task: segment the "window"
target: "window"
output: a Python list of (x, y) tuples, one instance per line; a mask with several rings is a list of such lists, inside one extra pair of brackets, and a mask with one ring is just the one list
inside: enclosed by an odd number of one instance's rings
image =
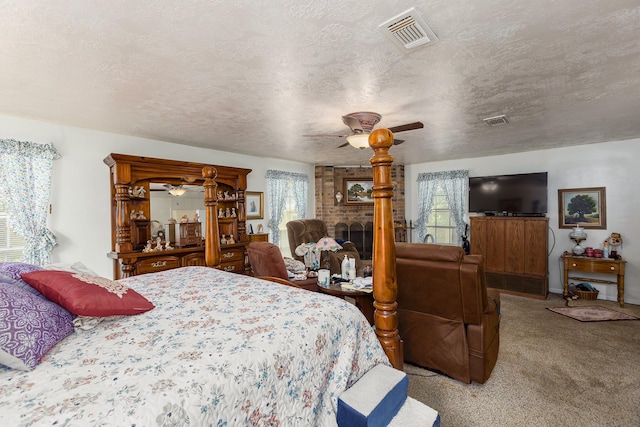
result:
[(286, 223), (291, 220), (306, 217), (308, 197), (308, 176), (304, 174), (273, 170), (268, 170), (266, 174), (270, 217), (268, 225), (270, 229), (271, 241), (280, 248), (281, 252), (286, 256), (291, 256), (286, 229)]
[(417, 237), (419, 242), (433, 242), (442, 244), (446, 243), (458, 245), (463, 243), (461, 238), (465, 229), (464, 219), (468, 194), (468, 170), (458, 170), (456, 171), (449, 171), (426, 173), (420, 173), (417, 180), (418, 184), (418, 218), (416, 222)]
[(285, 204), (282, 219), (279, 225), (279, 248), (284, 257), (291, 257), (291, 253), (286, 226), (287, 222), (298, 219), (298, 214), (296, 210), (295, 199), (291, 190), (291, 186), (289, 186), (289, 190), (285, 197)]
[(457, 242), (456, 229), (456, 225), (453, 219), (446, 195), (442, 186), (438, 186), (435, 194), (434, 205), (428, 217), (426, 228), (427, 233), (424, 242), (432, 242), (440, 244), (454, 244)]
[(52, 232), (47, 228), (47, 224), (51, 178), (52, 163), (59, 155), (52, 144), (37, 144), (26, 141), (18, 141), (11, 139), (0, 139), (0, 178), (4, 188), (10, 188), (11, 192), (2, 193), (2, 207), (0, 211), (11, 215), (11, 226), (19, 235), (24, 236), (24, 241), (20, 241), (6, 226), (7, 215), (3, 216), (3, 224), (4, 236), (0, 246), (6, 253), (8, 257), (15, 257), (17, 248), (21, 246), (22, 255), (21, 260), (26, 263), (44, 266), (50, 263), (51, 252), (56, 244), (56, 239)]
[(8, 224), (8, 215), (6, 211), (5, 205), (0, 196), (0, 262), (14, 261), (19, 262), (23, 261), (23, 255), (25, 242), (24, 238), (18, 235), (13, 231), (10, 230)]

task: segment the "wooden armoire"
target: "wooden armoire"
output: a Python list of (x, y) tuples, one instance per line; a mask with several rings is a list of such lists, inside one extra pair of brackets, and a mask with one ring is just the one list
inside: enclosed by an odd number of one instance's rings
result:
[(471, 223), (470, 234), (471, 254), (480, 254), (484, 258), (487, 286), (499, 289), (505, 292), (546, 299), (548, 291), (548, 218), (544, 217), (484, 216), (470, 217)]

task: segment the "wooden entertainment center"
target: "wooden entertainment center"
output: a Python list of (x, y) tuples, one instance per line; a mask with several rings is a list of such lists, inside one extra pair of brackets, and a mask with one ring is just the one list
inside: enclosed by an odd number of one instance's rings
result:
[(548, 218), (544, 217), (509, 216), (473, 216), (469, 218), (471, 223), (470, 234), (471, 254), (481, 254), (484, 259), (487, 283), (488, 287), (496, 288), (503, 292), (510, 293), (542, 299), (546, 299), (548, 291)]

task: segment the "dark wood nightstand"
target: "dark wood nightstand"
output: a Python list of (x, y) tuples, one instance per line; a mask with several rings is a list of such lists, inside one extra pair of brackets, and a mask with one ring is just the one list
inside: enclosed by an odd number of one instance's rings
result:
[(318, 286), (318, 291), (327, 294), (342, 298), (348, 297), (354, 300), (355, 304), (372, 326), (374, 322), (373, 293), (344, 289), (339, 285), (332, 284), (328, 287)]

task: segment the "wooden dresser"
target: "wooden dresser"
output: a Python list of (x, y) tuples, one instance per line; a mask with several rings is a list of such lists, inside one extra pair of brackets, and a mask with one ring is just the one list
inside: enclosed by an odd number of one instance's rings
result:
[[(217, 198), (216, 202), (221, 211), (217, 219), (220, 235), (234, 236), (234, 244), (220, 244), (220, 269), (241, 273), (250, 273), (246, 248), (249, 240), (246, 234), (245, 211), (244, 205), (247, 177), (251, 170), (247, 169), (110, 153), (104, 160), (110, 170), (112, 248), (108, 255), (114, 262), (114, 279), (192, 265), (205, 265), (204, 227), (197, 218), (190, 218), (183, 223), (173, 224), (174, 230), (170, 245), (171, 250), (143, 251), (150, 241), (153, 248), (157, 246), (156, 238), (152, 233), (151, 225), (156, 219), (167, 221), (164, 217), (152, 218), (151, 193), (163, 187), (189, 186), (194, 187), (204, 185), (203, 168), (210, 166), (216, 169)], [(165, 248), (170, 228), (168, 223), (161, 239), (161, 247)], [(204, 210), (204, 192), (202, 198)]]

